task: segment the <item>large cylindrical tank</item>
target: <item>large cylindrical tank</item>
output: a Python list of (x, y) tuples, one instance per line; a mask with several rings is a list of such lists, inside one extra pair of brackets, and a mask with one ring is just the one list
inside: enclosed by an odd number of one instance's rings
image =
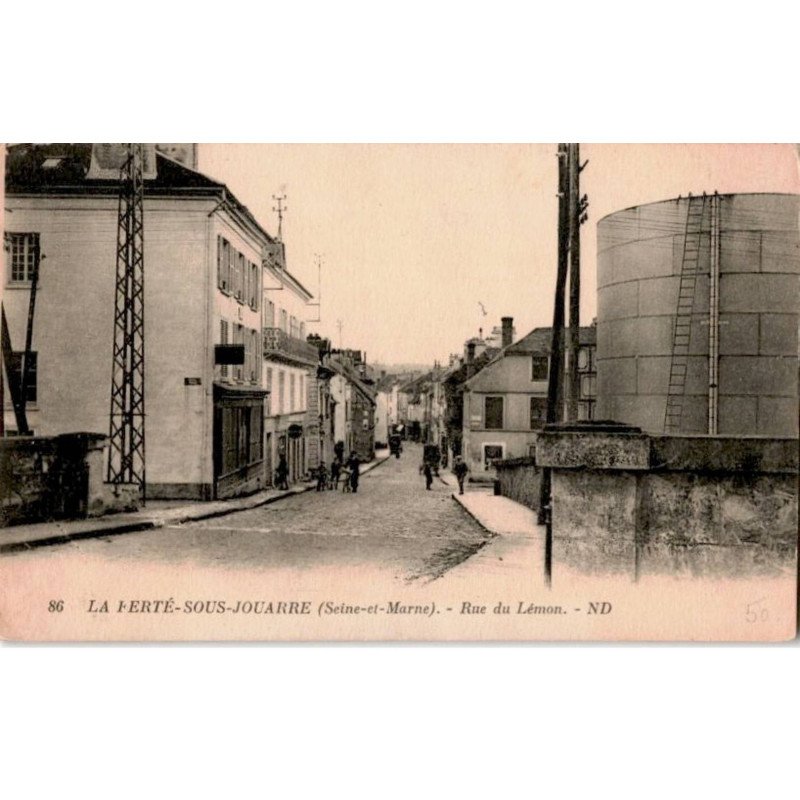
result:
[[(710, 197), (702, 205), (694, 297), (679, 429), (679, 433), (709, 433), (709, 386), (714, 383), (712, 361), (717, 363), (716, 432), (721, 435), (754, 434), (795, 437), (798, 433), (798, 306), (800, 302), (800, 196), (781, 194), (736, 194), (719, 196), (712, 216)], [(664, 432), (681, 272), (686, 255), (684, 244), (690, 200), (683, 198), (643, 205), (610, 214), (598, 223), (597, 417), (634, 424), (649, 432)], [(709, 326), (717, 332), (717, 357), (710, 356)], [(718, 286), (717, 303), (709, 295), (712, 287)], [(695, 197), (693, 215), (701, 207)]]

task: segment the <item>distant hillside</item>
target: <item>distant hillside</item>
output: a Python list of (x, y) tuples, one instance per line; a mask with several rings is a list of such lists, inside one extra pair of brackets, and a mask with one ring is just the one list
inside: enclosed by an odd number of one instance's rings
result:
[(424, 372), (430, 370), (432, 366), (428, 364), (412, 363), (393, 363), (389, 364), (373, 363), (370, 366), (379, 374), (383, 369), (388, 374), (400, 374), (416, 372)]

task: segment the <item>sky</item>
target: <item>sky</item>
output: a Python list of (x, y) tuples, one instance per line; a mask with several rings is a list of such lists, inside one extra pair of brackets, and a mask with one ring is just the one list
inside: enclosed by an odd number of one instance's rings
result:
[[(287, 194), (283, 231), (289, 270), (316, 296), (319, 292), (315, 255), (322, 255), (321, 322), (307, 324), (309, 330), (331, 338), (335, 345), (364, 350), (370, 363), (432, 363), (462, 350), (466, 339), (499, 324), (501, 316), (513, 316), (517, 339), (535, 327), (551, 325), (557, 254), (556, 144), (436, 145), (300, 145), (200, 144), (199, 170), (224, 183), (273, 235), (278, 229), (272, 194)], [(590, 161), (581, 176), (581, 191), (589, 195), (589, 220), (582, 230), (582, 322), (588, 324), (596, 314), (596, 224), (604, 216), (625, 207), (703, 192), (800, 192), (797, 157), (793, 145), (583, 145), (580, 158)], [(316, 317), (316, 308), (309, 308), (309, 320)]]

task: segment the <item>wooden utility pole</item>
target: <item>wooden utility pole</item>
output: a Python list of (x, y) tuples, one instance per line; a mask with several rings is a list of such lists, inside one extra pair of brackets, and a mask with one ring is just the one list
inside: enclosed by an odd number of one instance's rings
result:
[(568, 144), (568, 148), (569, 218), (569, 311), (568, 356), (567, 371), (568, 375), (566, 416), (569, 421), (576, 421), (578, 417), (578, 404), (580, 389), (578, 369), (578, 361), (580, 329), (580, 233), (581, 217), (579, 144)]
[(549, 365), (546, 419), (547, 423), (556, 423), (561, 415), (558, 401), (561, 391), (560, 378), (563, 373), (563, 337), (565, 321), (565, 299), (569, 249), (569, 170), (567, 144), (558, 144), (559, 187), (558, 196), (558, 258), (550, 358)]
[[(557, 272), (550, 357), (549, 364), (546, 422), (550, 424), (557, 422), (559, 418), (560, 379), (563, 372), (564, 351), (563, 338), (565, 319), (565, 303), (566, 285), (569, 261), (569, 169), (567, 144), (558, 144), (558, 166), (559, 170), (558, 187), (558, 249)], [(540, 487), (539, 524), (546, 524), (545, 557), (545, 576), (547, 584), (550, 585), (552, 572), (552, 527), (550, 523), (551, 481), (550, 470), (545, 468), (542, 473)]]

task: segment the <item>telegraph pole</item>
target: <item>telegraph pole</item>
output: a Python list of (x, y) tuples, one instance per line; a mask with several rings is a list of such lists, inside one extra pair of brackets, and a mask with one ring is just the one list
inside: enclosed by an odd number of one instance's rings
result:
[(568, 362), (567, 371), (568, 375), (566, 416), (569, 421), (577, 421), (578, 415), (579, 381), (578, 364), (580, 317), (580, 220), (579, 144), (568, 144), (569, 198), (569, 302)]
[[(564, 357), (563, 336), (565, 320), (565, 303), (566, 285), (569, 262), (569, 169), (567, 144), (558, 144), (558, 151), (558, 256), (550, 358), (549, 365), (546, 422), (552, 424), (558, 421), (559, 415), (560, 378), (562, 374)], [(546, 524), (545, 555), (545, 577), (548, 587), (551, 582), (552, 570), (551, 482), (550, 469), (544, 469), (541, 476), (539, 514), (539, 524)]]

